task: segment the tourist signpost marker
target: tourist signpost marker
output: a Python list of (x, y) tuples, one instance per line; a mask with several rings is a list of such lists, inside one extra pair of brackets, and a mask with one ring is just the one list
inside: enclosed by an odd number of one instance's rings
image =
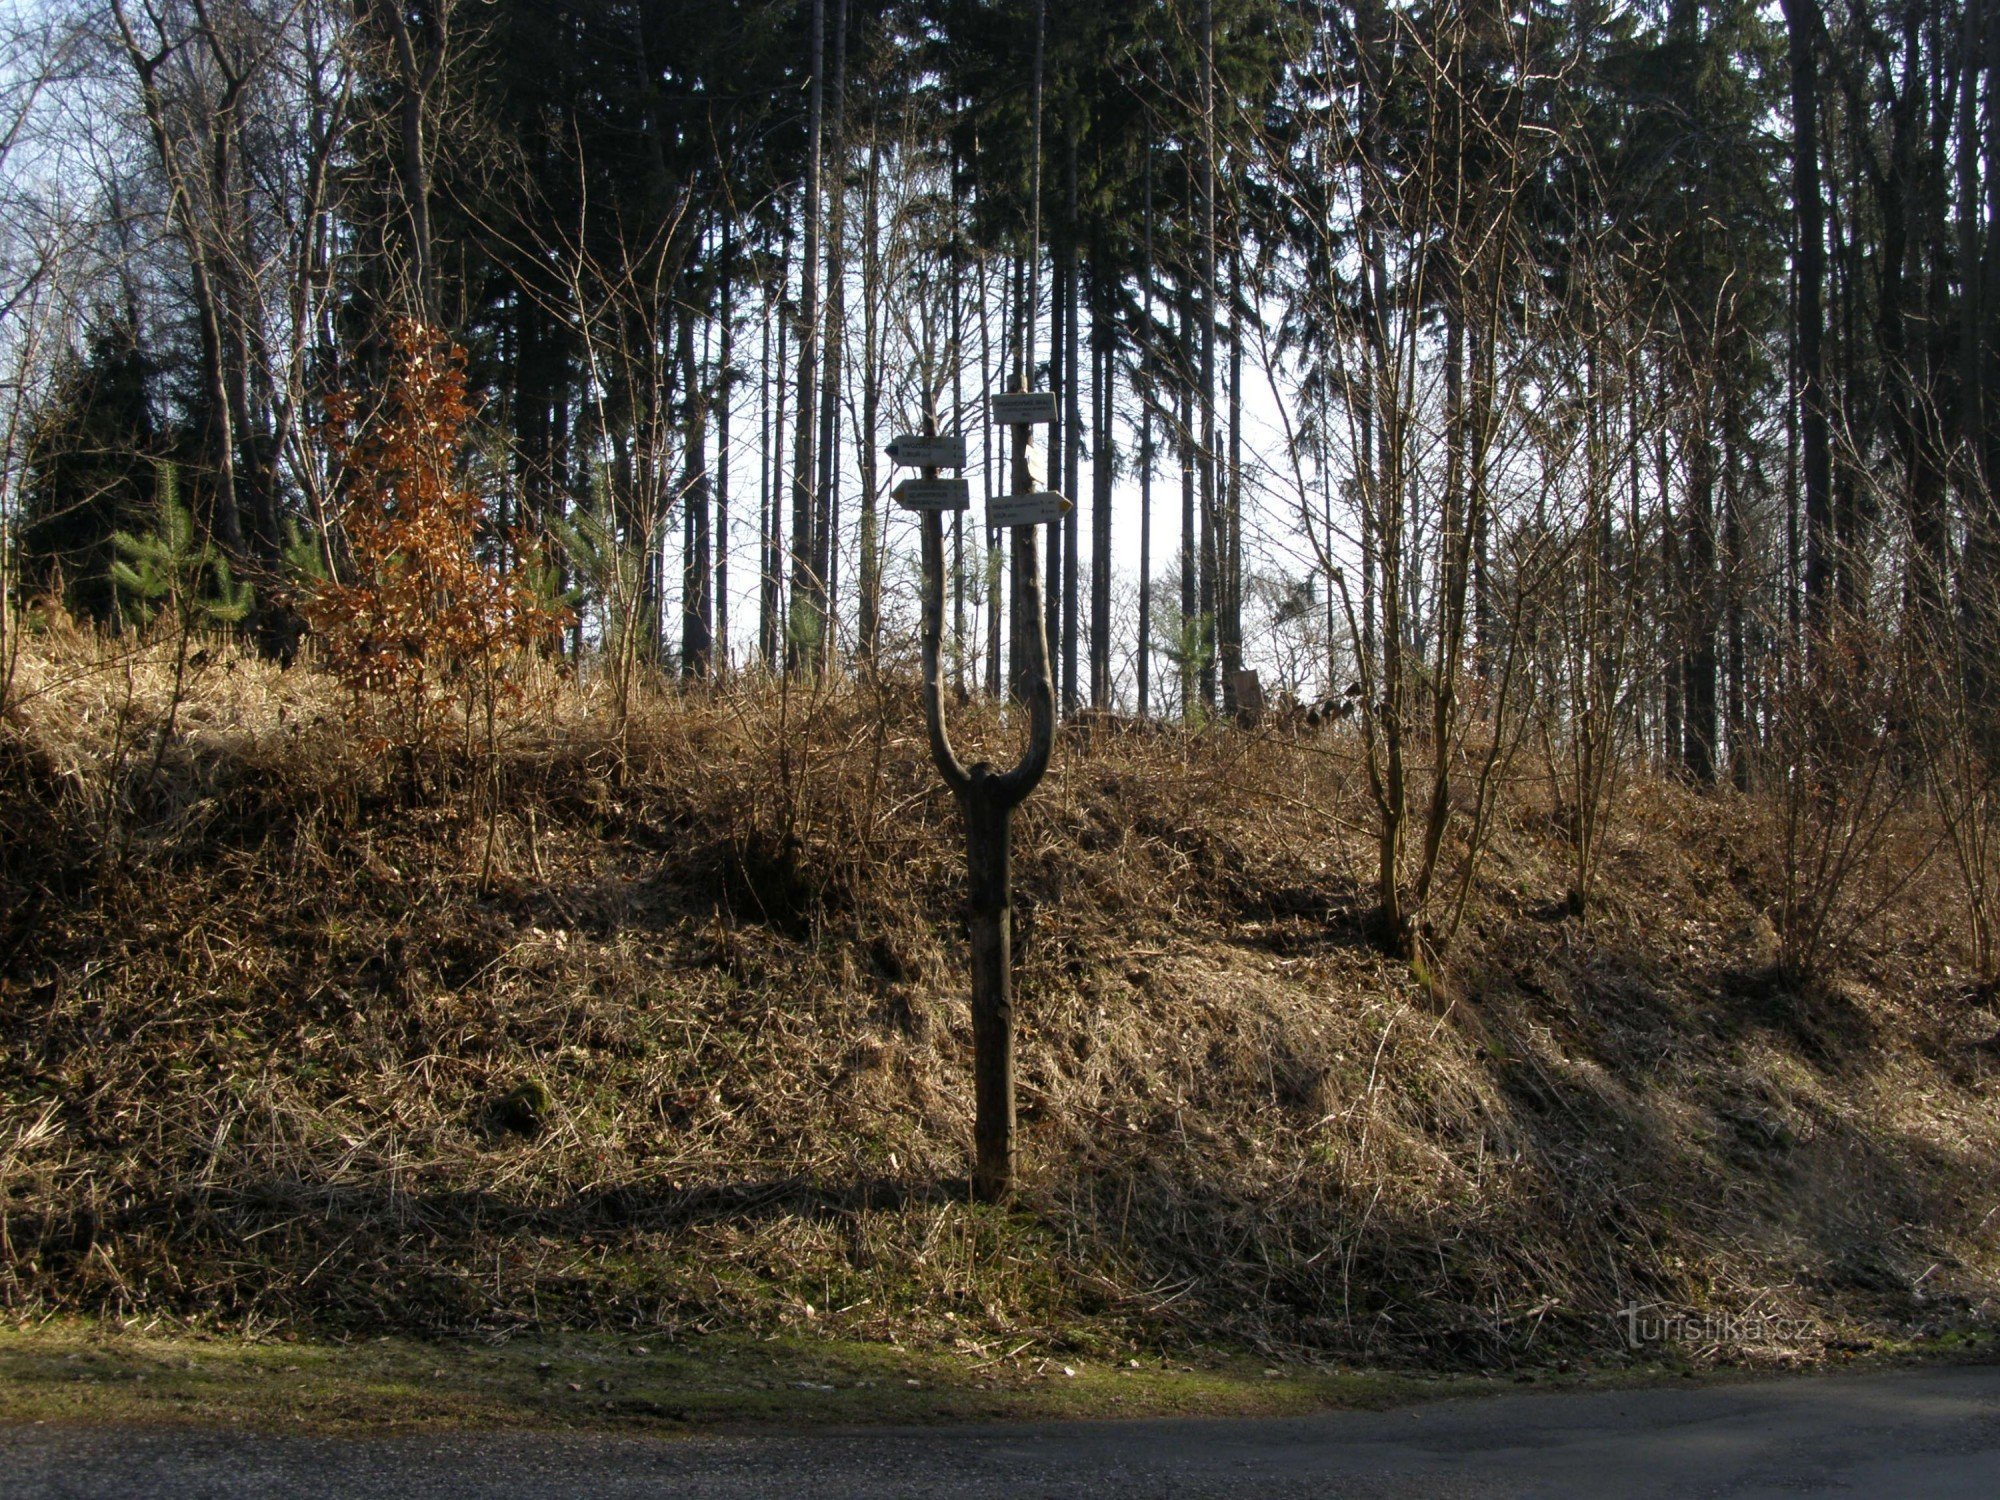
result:
[(963, 436), (905, 435), (896, 436), (884, 450), (897, 465), (922, 468), (923, 478), (903, 480), (892, 493), (899, 506), (914, 511), (963, 511), (969, 507), (969, 484), (965, 479), (935, 477), (937, 468), (963, 469), (966, 464), (966, 445)]
[(893, 497), (901, 507), (915, 511), (963, 511), (969, 508), (969, 482), (963, 479), (926, 479), (905, 479), (894, 488)]
[[(931, 754), (941, 776), (957, 797), (966, 823), (975, 1087), (975, 1149), (972, 1190), (983, 1201), (1000, 1201), (1010, 1194), (1015, 1171), (1015, 1085), (1011, 941), (1012, 915), (1010, 834), (1012, 812), (1034, 789), (1048, 768), (1053, 742), (1054, 708), (1040, 586), (1035, 520), (1001, 521), (989, 509), (989, 524), (1011, 526), (1014, 575), (1022, 596), (1024, 631), (1023, 693), (1030, 713), (1028, 745), (1016, 765), (1001, 771), (982, 761), (966, 767), (954, 751), (944, 719), (940, 659), (944, 597), (941, 511), (926, 507), (921, 512), (923, 577), (922, 656), (924, 700)], [(1050, 394), (1020, 392), (992, 398), (994, 420), (1012, 428), (1012, 500), (1057, 501), (1056, 515), (1068, 501), (1036, 493), (1028, 468), (1032, 425), (1053, 421), (1054, 399)], [(934, 466), (924, 466), (924, 484), (935, 482)]]
[(989, 398), (992, 421), (998, 425), (1050, 425), (1056, 421), (1056, 406), (1053, 392), (1011, 392), (994, 394)]
[(989, 528), (1034, 526), (1060, 520), (1073, 506), (1068, 498), (1054, 492), (1031, 492), (992, 497), (987, 510), (987, 524)]
[(886, 447), (885, 452), (897, 464), (908, 467), (936, 467), (958, 469), (966, 468), (966, 446), (964, 436), (918, 436), (905, 434), (895, 437)]

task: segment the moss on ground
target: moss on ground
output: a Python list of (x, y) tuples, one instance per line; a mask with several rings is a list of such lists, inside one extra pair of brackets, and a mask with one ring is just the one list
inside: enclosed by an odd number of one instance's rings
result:
[[(127, 1331), (65, 1318), (32, 1329), (0, 1331), (0, 1422), (36, 1421), (242, 1423), (269, 1428), (375, 1431), (445, 1427), (631, 1427), (691, 1429), (727, 1424), (923, 1423), (967, 1420), (1295, 1414), (1330, 1407), (1374, 1407), (1423, 1398), (1513, 1387), (1514, 1382), (1269, 1364), (1252, 1355), (1204, 1349), (1180, 1358), (1085, 1359), (1022, 1348), (979, 1351), (918, 1350), (848, 1339), (707, 1337), (651, 1342), (586, 1333), (435, 1342), (383, 1335), (346, 1342), (249, 1340), (240, 1336)], [(1539, 1378), (1572, 1383), (1583, 1375), (1548, 1372)]]
[[(1738, 1378), (1754, 1372), (1673, 1361), (1615, 1366), (1560, 1363), (1503, 1377), (1378, 1371), (1290, 1361), (1275, 1365), (1253, 1353), (1212, 1348), (1102, 1360), (1059, 1355), (1026, 1347), (990, 1351), (917, 1349), (840, 1338), (715, 1336), (649, 1342), (589, 1333), (430, 1341), (385, 1335), (339, 1342), (119, 1328), (89, 1319), (66, 1318), (0, 1331), (0, 1424), (34, 1422), (241, 1425), (267, 1430), (376, 1433), (453, 1428), (620, 1429), (671, 1433), (738, 1427), (1299, 1415), (1330, 1409), (1367, 1409), (1532, 1388), (1559, 1389)], [(1925, 1361), (1986, 1361), (2000, 1356), (1993, 1334), (1950, 1334), (1839, 1353), (1833, 1363), (1860, 1368)]]

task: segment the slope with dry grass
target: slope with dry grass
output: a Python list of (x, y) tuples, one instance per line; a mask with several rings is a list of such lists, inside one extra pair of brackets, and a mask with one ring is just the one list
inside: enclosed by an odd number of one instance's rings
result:
[(170, 739), (158, 740), (165, 674), (90, 639), (51, 637), (28, 657), (0, 738), (0, 1295), (19, 1317), (62, 1309), (327, 1330), (754, 1329), (992, 1351), (1223, 1343), (1379, 1362), (1485, 1367), (1620, 1355), (1625, 1305), (1795, 1318), (1783, 1344), (1692, 1353), (1788, 1358), (1981, 1326), (2000, 1288), (1991, 1000), (1959, 976), (1953, 894), (1939, 875), (1905, 881), (1832, 982), (1788, 986), (1769, 969), (1770, 835), (1749, 804), (1640, 781), (1618, 806), (1601, 907), (1586, 924), (1564, 913), (1560, 833), (1533, 781), (1512, 788), (1459, 945), (1423, 979), (1367, 942), (1359, 895), (1370, 852), (1352, 745), (1334, 734), (1071, 731), (1017, 828), (1024, 1191), (1008, 1210), (968, 1203), (969, 1051), (955, 810), (927, 766), (914, 694), (901, 684), (656, 696), (623, 725), (585, 687), (550, 676), (508, 720), (496, 777), (449, 753), (414, 796), (393, 760), (369, 752), (321, 676), (207, 656)]

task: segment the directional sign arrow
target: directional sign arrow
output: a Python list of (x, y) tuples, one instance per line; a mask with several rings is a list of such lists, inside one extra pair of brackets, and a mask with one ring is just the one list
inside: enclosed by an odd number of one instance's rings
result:
[(898, 504), (907, 510), (962, 511), (969, 507), (969, 481), (962, 479), (905, 479), (894, 488), (893, 495)]
[(993, 393), (989, 398), (992, 421), (998, 424), (1053, 424), (1056, 419), (1056, 406), (1054, 394), (1046, 392)]
[(967, 462), (965, 439), (961, 436), (936, 436), (932, 437), (904, 434), (895, 437), (886, 447), (885, 452), (898, 464), (913, 467), (965, 468)]
[(1072, 501), (1055, 491), (994, 497), (988, 504), (986, 525), (990, 528), (1028, 526), (1057, 521), (1072, 508)]

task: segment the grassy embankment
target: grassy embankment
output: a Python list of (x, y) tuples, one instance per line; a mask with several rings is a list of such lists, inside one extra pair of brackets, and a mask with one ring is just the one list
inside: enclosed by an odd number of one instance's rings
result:
[[(407, 1384), (416, 1410), (560, 1412), (566, 1399), (898, 1413), (906, 1379), (961, 1393), (924, 1411), (1030, 1410), (1116, 1390), (1136, 1408), (1257, 1409), (1382, 1380), (1332, 1369), (1511, 1376), (1623, 1368), (1626, 1304), (1789, 1319), (1784, 1340), (1668, 1348), (1669, 1362), (1800, 1364), (1982, 1331), (2000, 1283), (1992, 997), (1962, 969), (1956, 897), (1914, 822), (1848, 897), (1857, 916), (1835, 971), (1809, 985), (1771, 968), (1777, 839), (1753, 802), (1634, 783), (1611, 827), (1603, 898), (1587, 922), (1565, 915), (1561, 830), (1528, 758), (1452, 951), (1425, 981), (1369, 944), (1361, 770), (1348, 732), (1070, 735), (1017, 829), (1025, 1187), (1005, 1211), (968, 1204), (962, 1182), (970, 1113), (955, 813), (929, 769), (908, 690), (648, 698), (620, 734), (600, 701), (559, 683), (508, 716), (496, 786), (466, 758), (414, 794), (321, 678), (204, 661), (174, 735), (154, 757), (167, 679), (86, 639), (35, 649), (0, 734), (0, 1362), (20, 1410), (70, 1398), (34, 1371), (108, 1360), (139, 1390), (208, 1389), (273, 1361)], [(146, 1379), (137, 1329), (231, 1335), (215, 1385), (166, 1367)], [(787, 1349), (768, 1393), (714, 1374)], [(572, 1345), (630, 1374), (557, 1378)], [(440, 1350), (464, 1380), (415, 1381)]]

